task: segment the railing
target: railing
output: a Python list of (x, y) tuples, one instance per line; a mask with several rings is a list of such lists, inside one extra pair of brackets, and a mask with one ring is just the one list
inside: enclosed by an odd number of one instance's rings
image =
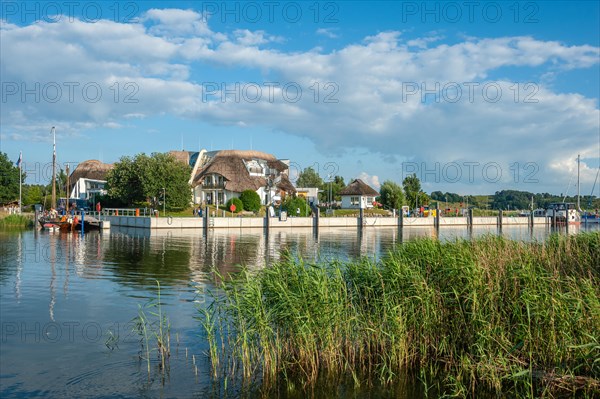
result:
[(225, 183), (204, 183), (199, 186), (203, 189), (224, 189), (225, 187)]
[(112, 216), (132, 216), (149, 217), (154, 216), (151, 209), (147, 208), (105, 208), (101, 210), (101, 215)]

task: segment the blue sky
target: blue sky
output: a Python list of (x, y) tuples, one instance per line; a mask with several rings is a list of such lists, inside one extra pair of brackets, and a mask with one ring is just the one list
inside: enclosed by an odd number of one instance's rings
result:
[(44, 165), (52, 158), (50, 128), (56, 125), (59, 161), (77, 163), (91, 158), (113, 163), (122, 156), (181, 149), (242, 149), (261, 150), (292, 161), (294, 171), (312, 165), (324, 177), (332, 172), (348, 179), (360, 177), (375, 187), (386, 180), (401, 181), (408, 173), (417, 172), (427, 192), (438, 190), (465, 194), (490, 193), (504, 189), (573, 194), (576, 154), (582, 154), (582, 194), (590, 194), (600, 158), (599, 70), (600, 66), (600, 8), (596, 1), (446, 2), (222, 2), (180, 1), (156, 2), (2, 2), (0, 10), (1, 150), (16, 160), (22, 150), (29, 183), (45, 183)]

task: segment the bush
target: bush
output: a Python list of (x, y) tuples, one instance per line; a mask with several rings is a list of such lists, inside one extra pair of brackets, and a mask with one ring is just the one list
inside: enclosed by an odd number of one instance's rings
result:
[(240, 199), (243, 204), (244, 209), (249, 211), (256, 212), (260, 210), (261, 206), (261, 200), (259, 195), (254, 191), (250, 190), (246, 190), (240, 194)]
[(238, 213), (244, 210), (244, 205), (240, 199), (238, 198), (231, 198), (227, 201), (226, 206), (226, 210), (229, 211), (232, 204), (235, 205), (236, 209), (235, 209), (234, 213)]
[(297, 216), (297, 209), (300, 208), (300, 217), (311, 216), (311, 211), (309, 207), (304, 198), (297, 197), (291, 198), (293, 197), (287, 197), (290, 198), (286, 200), (284, 206), (287, 210), (289, 216)]

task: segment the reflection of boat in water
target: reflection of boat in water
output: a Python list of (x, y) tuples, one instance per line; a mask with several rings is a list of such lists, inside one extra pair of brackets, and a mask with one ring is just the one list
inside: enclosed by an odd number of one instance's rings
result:
[(563, 225), (567, 223), (570, 225), (577, 225), (581, 224), (581, 216), (576, 207), (574, 203), (560, 202), (562, 203), (553, 203), (549, 205), (546, 212), (546, 216), (550, 218), (552, 224)]

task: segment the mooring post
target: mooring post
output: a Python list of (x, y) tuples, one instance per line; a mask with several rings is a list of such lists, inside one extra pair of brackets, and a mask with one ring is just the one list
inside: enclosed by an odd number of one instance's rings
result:
[(404, 213), (402, 209), (399, 211), (398, 220), (398, 228), (401, 230), (403, 228), (404, 218)]
[(471, 228), (473, 227), (473, 209), (471, 208), (469, 208), (467, 212), (467, 223), (470, 229)]
[(530, 228), (533, 229), (534, 225), (534, 216), (533, 209), (530, 214), (530, 221), (529, 219)]
[(361, 229), (363, 228), (364, 218), (364, 210), (361, 205), (361, 207), (359, 213), (359, 219), (358, 223), (359, 225), (359, 229)]
[(84, 219), (85, 211), (82, 210), (81, 213), (81, 236), (85, 235), (84, 234)]
[(436, 202), (436, 208), (435, 206), (436, 211), (435, 222), (435, 228), (438, 229), (439, 229), (440, 225), (440, 217), (439, 202)]
[(203, 228), (205, 235), (207, 234), (209, 225), (209, 208), (210, 207), (206, 206), (204, 211), (203, 220)]
[(503, 223), (503, 210), (499, 210), (498, 217), (498, 226), (501, 230)]
[(269, 212), (269, 207), (267, 207), (264, 221), (264, 227), (266, 235), (268, 236), (269, 232), (270, 217)]
[(320, 219), (320, 209), (318, 206), (314, 206), (313, 213), (313, 230), (316, 236), (318, 236), (318, 232)]

